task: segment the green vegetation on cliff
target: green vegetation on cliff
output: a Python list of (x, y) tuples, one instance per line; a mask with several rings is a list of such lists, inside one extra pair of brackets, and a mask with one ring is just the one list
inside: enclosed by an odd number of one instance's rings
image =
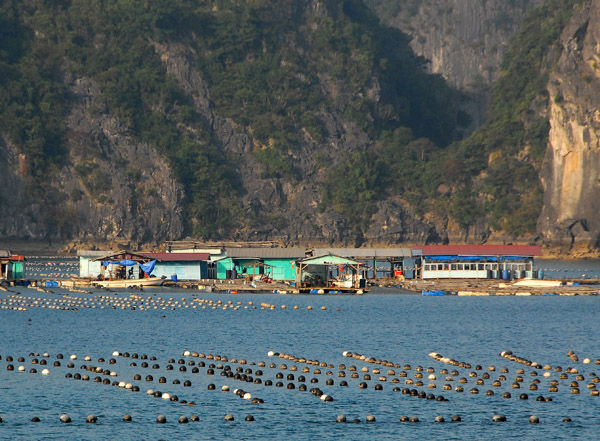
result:
[[(404, 128), (445, 146), (456, 132), (456, 94), (439, 78), (424, 74), (422, 61), (408, 49), (406, 36), (382, 26), (360, 0), (319, 1), (259, 0), (248, 2), (221, 0), (202, 2), (190, 0), (166, 1), (118, 0), (113, 2), (75, 0), (56, 2), (3, 0), (2, 9), (0, 129), (26, 156), (30, 174), (43, 180), (64, 163), (66, 127), (64, 119), (69, 109), (69, 82), (78, 78), (89, 77), (100, 87), (103, 104), (89, 109), (94, 115), (110, 112), (131, 128), (133, 136), (154, 146), (167, 158), (185, 190), (190, 232), (206, 237), (227, 236), (238, 223), (240, 200), (243, 191), (236, 179), (235, 166), (215, 141), (207, 122), (195, 113), (193, 101), (166, 72), (156, 46), (180, 41), (196, 49), (201, 75), (207, 80), (217, 113), (236, 122), (254, 141), (254, 158), (262, 165), (261, 179), (302, 180), (295, 157), (303, 142), (312, 142), (319, 150), (330, 133), (324, 118), (334, 112), (376, 141), (392, 131)], [(354, 201), (373, 201), (383, 178), (375, 177), (356, 183), (356, 197), (349, 197), (345, 176), (362, 176), (380, 170), (379, 162), (365, 168), (358, 152), (349, 152), (347, 161), (342, 159), (325, 179), (334, 190), (324, 192), (325, 201), (345, 216), (350, 225), (366, 226), (372, 211), (369, 204), (358, 218), (353, 207)], [(111, 203), (110, 188), (89, 162), (74, 165), (91, 197), (101, 203)]]

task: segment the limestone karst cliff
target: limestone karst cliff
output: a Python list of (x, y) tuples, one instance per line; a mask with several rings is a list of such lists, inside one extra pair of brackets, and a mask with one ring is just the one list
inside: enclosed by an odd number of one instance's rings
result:
[(485, 120), (489, 103), (489, 85), (498, 77), (503, 56), (510, 43), (511, 38), (518, 32), (527, 11), (542, 3), (542, 0), (526, 0), (514, 1), (492, 0), (477, 1), (461, 0), (411, 0), (401, 1), (379, 0), (368, 0), (368, 4), (375, 10), (384, 22), (401, 30), (412, 37), (410, 45), (415, 52), (429, 60), (429, 71), (443, 75), (451, 84), (470, 95), (472, 101), (467, 107), (473, 120), (473, 127), (479, 127)]
[(545, 189), (544, 207), (540, 221), (540, 228), (547, 242), (568, 249), (573, 246), (581, 251), (597, 248), (600, 231), (600, 219), (598, 215), (600, 208), (600, 1), (594, 0), (579, 7), (561, 36), (561, 53), (557, 64), (550, 77), (548, 88), (550, 96), (550, 123), (549, 146), (542, 175)]

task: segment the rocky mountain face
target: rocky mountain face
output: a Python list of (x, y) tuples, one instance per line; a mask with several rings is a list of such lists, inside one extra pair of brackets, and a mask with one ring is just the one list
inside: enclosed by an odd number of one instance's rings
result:
[[(190, 46), (179, 43), (166, 45), (156, 45), (156, 49), (169, 74), (173, 76), (183, 91), (193, 99), (194, 109), (207, 121), (214, 140), (223, 150), (234, 165), (243, 191), (242, 208), (249, 218), (257, 218), (263, 221), (250, 228), (241, 228), (232, 235), (232, 239), (249, 241), (256, 240), (275, 240), (288, 244), (320, 243), (327, 244), (343, 243), (359, 246), (365, 243), (378, 244), (436, 240), (437, 233), (433, 223), (424, 222), (411, 213), (401, 198), (392, 198), (380, 202), (368, 230), (364, 234), (360, 234), (348, 227), (347, 223), (331, 206), (322, 211), (317, 208), (321, 199), (318, 184), (327, 172), (327, 168), (353, 153), (366, 151), (374, 143), (367, 134), (346, 121), (342, 114), (333, 109), (324, 116), (327, 136), (324, 142), (318, 143), (307, 134), (300, 145), (300, 150), (293, 153), (293, 160), (304, 179), (293, 182), (278, 178), (261, 178), (262, 165), (256, 161), (251, 152), (256, 147), (248, 133), (233, 121), (218, 114), (211, 99), (208, 84), (196, 68), (197, 55)], [(329, 80), (323, 85), (339, 91), (340, 86)], [(314, 9), (308, 7), (308, 15), (314, 13)], [(315, 161), (316, 154), (320, 156), (319, 162)], [(321, 149), (323, 144), (329, 147), (325, 150)]]
[(415, 53), (429, 60), (429, 71), (443, 75), (451, 84), (470, 95), (472, 101), (468, 109), (473, 121), (473, 127), (480, 126), (485, 119), (488, 103), (488, 87), (498, 76), (503, 55), (512, 37), (516, 34), (527, 11), (542, 3), (543, 0), (522, 0), (514, 1), (492, 0), (473, 1), (463, 0), (409, 0), (401, 1), (379, 0), (367, 0), (378, 14), (382, 21), (403, 31), (412, 37), (410, 44)]
[(21, 153), (2, 136), (0, 143), (0, 185), (4, 190), (0, 210), (0, 238), (50, 239), (63, 240), (74, 238), (85, 241), (101, 238), (108, 241), (119, 240), (150, 243), (169, 237), (179, 238), (183, 233), (182, 206), (182, 191), (165, 161), (151, 146), (132, 137), (128, 127), (112, 114), (94, 114), (91, 108), (101, 106), (99, 88), (91, 80), (84, 78), (64, 78), (71, 92), (70, 110), (64, 121), (67, 127), (65, 144), (68, 154), (62, 166), (43, 184), (45, 196), (31, 192), (27, 155)]
[(544, 209), (538, 223), (547, 243), (567, 249), (574, 248), (584, 253), (599, 246), (600, 222), (598, 215), (600, 208), (600, 14), (600, 0), (594, 0), (579, 7), (561, 37), (562, 52), (548, 84), (551, 128), (547, 153), (542, 177), (545, 189)]
[[(236, 190), (235, 225), (227, 233), (227, 240), (278, 240), (289, 245), (306, 244), (384, 245), (402, 243), (513, 241), (501, 228), (492, 228), (484, 212), (475, 213), (473, 221), (461, 223), (440, 206), (425, 211), (418, 207), (418, 196), (410, 200), (390, 179), (356, 196), (356, 212), (371, 203), (366, 226), (355, 228), (334, 204), (323, 204), (323, 187), (332, 169), (355, 157), (368, 165), (408, 147), (414, 150), (406, 167), (456, 177), (432, 188), (443, 207), (459, 189), (466, 189), (468, 160), (458, 164), (447, 157), (437, 170), (422, 164), (428, 157), (443, 156), (448, 145), (427, 140), (413, 120), (411, 128), (418, 135), (385, 151), (389, 139), (403, 139), (402, 130), (377, 131), (377, 125), (400, 119), (418, 103), (401, 94), (395, 103), (386, 102), (394, 86), (384, 72), (391, 59), (339, 40), (330, 55), (337, 59), (322, 59), (310, 50), (318, 32), (321, 44), (330, 44), (338, 18), (346, 13), (360, 18), (340, 26), (352, 41), (360, 41), (361, 2), (288, 1), (280, 14), (292, 16), (299, 26), (285, 36), (283, 55), (276, 67), (285, 68), (292, 63), (309, 67), (308, 72), (296, 72), (285, 81), (298, 80), (318, 105), (301, 109), (314, 118), (306, 123), (286, 122), (295, 138), (293, 147), (276, 149), (256, 135), (260, 124), (229, 116), (215, 89), (215, 75), (199, 68), (215, 48), (204, 48), (195, 32), (160, 39), (144, 38), (135, 42), (159, 63), (177, 89), (177, 103), (171, 106), (159, 101), (144, 103), (151, 118), (161, 115), (163, 127), (176, 127), (177, 140), (198, 148), (178, 163), (197, 158), (207, 144), (217, 149), (232, 176), (228, 182)], [(212, 178), (184, 183), (171, 152), (137, 130), (134, 118), (123, 116), (107, 97), (106, 71), (99, 75), (65, 67), (59, 80), (67, 93), (61, 161), (51, 162), (42, 184), (34, 180), (33, 159), (5, 133), (0, 133), (0, 237), (86, 241), (109, 240), (151, 244), (192, 235), (192, 226), (202, 224), (202, 210), (219, 219), (222, 204), (206, 202), (192, 216), (190, 207), (194, 194), (202, 194)], [(540, 176), (544, 186), (544, 206), (537, 233), (544, 243), (571, 248), (597, 248), (600, 222), (595, 215), (600, 205), (600, 86), (600, 0), (582, 2), (562, 34), (560, 59), (550, 71), (548, 110), (551, 126), (548, 150)], [(430, 61), (429, 71), (442, 74), (451, 84), (473, 96), (476, 103), (475, 126), (482, 122), (487, 87), (499, 74), (500, 59), (511, 36), (517, 31), (526, 11), (543, 0), (500, 1), (486, 0), (476, 2), (431, 0), (394, 2), (399, 6), (391, 14), (387, 0), (370, 0), (385, 21), (411, 35), (411, 48)], [(240, 69), (252, 70), (257, 59), (274, 45), (266, 38), (239, 62)], [(294, 167), (296, 178), (268, 170), (264, 157), (271, 153)], [(187, 177), (205, 173), (199, 166), (214, 167), (203, 159), (194, 163)], [(510, 159), (517, 162), (527, 155), (528, 145), (518, 145)], [(400, 158), (388, 174), (410, 174)], [(469, 213), (471, 197), (465, 191), (461, 214)], [(349, 173), (341, 187), (366, 179)], [(410, 70), (402, 81), (426, 81)], [(489, 163), (506, 154), (489, 148)], [(484, 162), (475, 179), (483, 180), (489, 174)], [(86, 36), (98, 47), (104, 34)], [(270, 114), (269, 119), (289, 117), (282, 112)], [(191, 117), (177, 119), (183, 108)], [(352, 70), (353, 83), (342, 80)], [(452, 130), (437, 130), (453, 137)], [(363, 62), (366, 68), (351, 70)]]
[[(28, 44), (61, 60), (56, 73), (47, 65), (49, 80), (61, 83), (57, 90), (65, 90), (61, 145), (52, 145), (63, 156), (50, 158), (48, 169), (41, 172), (23, 146), (12, 144), (4, 132), (0, 144), (0, 183), (12, 196), (0, 199), (0, 238), (18, 238), (90, 241), (99, 240), (150, 243), (181, 238), (203, 222), (201, 216), (212, 210), (212, 219), (219, 222), (219, 204), (204, 203), (193, 215), (189, 207), (194, 195), (208, 191), (193, 177), (204, 172), (191, 168), (184, 174), (173, 166), (195, 166), (177, 158), (178, 142), (185, 142), (200, 150), (208, 143), (217, 149), (233, 176), (228, 178), (239, 198), (232, 210), (237, 227), (227, 231), (228, 238), (246, 240), (280, 240), (286, 243), (329, 243), (400, 242), (414, 239), (429, 240), (434, 232), (433, 226), (414, 216), (400, 196), (379, 202), (368, 232), (356, 231), (333, 206), (321, 207), (320, 184), (331, 168), (354, 154), (367, 152), (375, 143), (372, 125), (377, 112), (385, 113), (392, 120), (398, 118), (393, 109), (401, 104), (387, 104), (381, 91), (385, 64), (398, 58), (395, 47), (383, 55), (372, 37), (367, 46), (355, 35), (374, 21), (360, 1), (342, 2), (308, 0), (280, 3), (280, 12), (264, 5), (242, 5), (259, 20), (290, 20), (295, 17), (285, 48), (279, 36), (269, 38), (268, 31), (262, 41), (233, 41), (230, 51), (236, 57), (236, 44), (247, 43), (252, 52), (260, 42), (259, 52), (236, 61), (251, 71), (254, 61), (274, 48), (285, 54), (278, 67), (284, 68), (289, 62), (311, 65), (314, 71), (312, 99), (322, 103), (319, 109), (304, 109), (322, 129), (321, 138), (302, 125), (288, 129), (296, 132), (295, 145), (282, 153), (299, 178), (280, 176), (277, 169), (265, 174), (265, 160), (258, 161), (260, 150), (276, 158), (282, 154), (254, 134), (254, 122), (242, 124), (219, 109), (206, 74), (199, 68), (201, 57), (215, 48), (202, 48), (201, 35), (185, 32), (179, 24), (168, 38), (154, 39), (151, 35), (133, 41), (140, 51), (152, 49), (170, 78), (176, 82), (178, 103), (141, 102), (148, 119), (156, 118), (176, 136), (166, 148), (136, 128), (136, 110), (125, 106), (141, 100), (134, 94), (145, 93), (143, 79), (117, 77), (121, 75), (160, 76), (160, 71), (150, 63), (144, 70), (134, 65), (142, 60), (114, 60), (122, 66), (110, 66), (111, 60), (93, 52), (104, 45), (115, 44), (99, 17), (100, 10), (54, 10), (40, 4), (36, 16), (53, 21), (54, 27), (41, 31), (31, 9), (15, 7), (3, 18), (16, 30), (33, 40), (24, 45), (5, 43), (17, 62)], [(158, 20), (145, 4), (132, 3), (141, 10), (131, 18), (145, 20), (140, 30)], [(55, 43), (65, 36), (60, 24), (69, 21), (69, 51), (84, 55), (72, 58)], [(427, 81), (418, 67), (411, 65), (394, 74), (407, 75), (407, 81)], [(430, 130), (420, 119), (401, 108), (414, 120), (415, 132)], [(315, 53), (314, 44), (332, 52), (336, 59), (322, 58), (324, 54)], [(218, 20), (225, 21), (216, 1), (214, 8), (205, 7)], [(308, 84), (307, 72), (284, 79)], [(352, 82), (343, 81), (350, 63), (355, 63)], [(172, 19), (168, 7), (156, 6), (165, 21)], [(176, 119), (183, 106), (193, 117)], [(223, 6), (239, 13), (237, 6), (222, 1)], [(22, 24), (9, 21), (20, 14), (25, 17)], [(106, 68), (84, 66), (91, 59)], [(122, 88), (121, 96), (112, 94), (110, 88)], [(128, 38), (127, 23), (119, 30)], [(410, 54), (404, 54), (406, 62), (414, 63)], [(278, 119), (285, 109), (269, 116)], [(436, 121), (435, 111), (424, 109)], [(193, 9), (195, 2), (183, 2)], [(400, 101), (405, 108), (413, 103)], [(212, 167), (214, 163), (197, 164)]]

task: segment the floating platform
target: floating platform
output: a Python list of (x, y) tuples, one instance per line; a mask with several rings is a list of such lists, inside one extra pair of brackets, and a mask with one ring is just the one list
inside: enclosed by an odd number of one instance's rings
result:
[(305, 287), (307, 288), (294, 289), (295, 293), (306, 294), (359, 294), (357, 295), (363, 294), (369, 290), (362, 288), (353, 288), (331, 287)]
[(600, 283), (595, 285), (588, 284), (589, 280), (585, 285), (578, 280), (551, 281), (528, 279), (522, 279), (513, 283), (509, 283), (495, 279), (447, 279), (405, 280), (401, 282), (393, 279), (385, 280), (379, 279), (377, 284), (382, 287), (389, 286), (419, 293), (425, 296), (443, 296), (453, 294), (460, 296), (540, 296), (544, 295), (569, 296), (600, 296)]

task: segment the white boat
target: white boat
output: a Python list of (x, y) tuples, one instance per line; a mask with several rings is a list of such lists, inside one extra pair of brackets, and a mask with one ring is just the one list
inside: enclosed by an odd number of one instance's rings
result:
[(109, 288), (126, 288), (141, 287), (160, 286), (165, 282), (165, 278), (160, 277), (146, 277), (148, 278), (134, 279), (127, 279), (105, 280), (100, 280), (92, 281), (91, 284), (93, 286), (97, 286)]

